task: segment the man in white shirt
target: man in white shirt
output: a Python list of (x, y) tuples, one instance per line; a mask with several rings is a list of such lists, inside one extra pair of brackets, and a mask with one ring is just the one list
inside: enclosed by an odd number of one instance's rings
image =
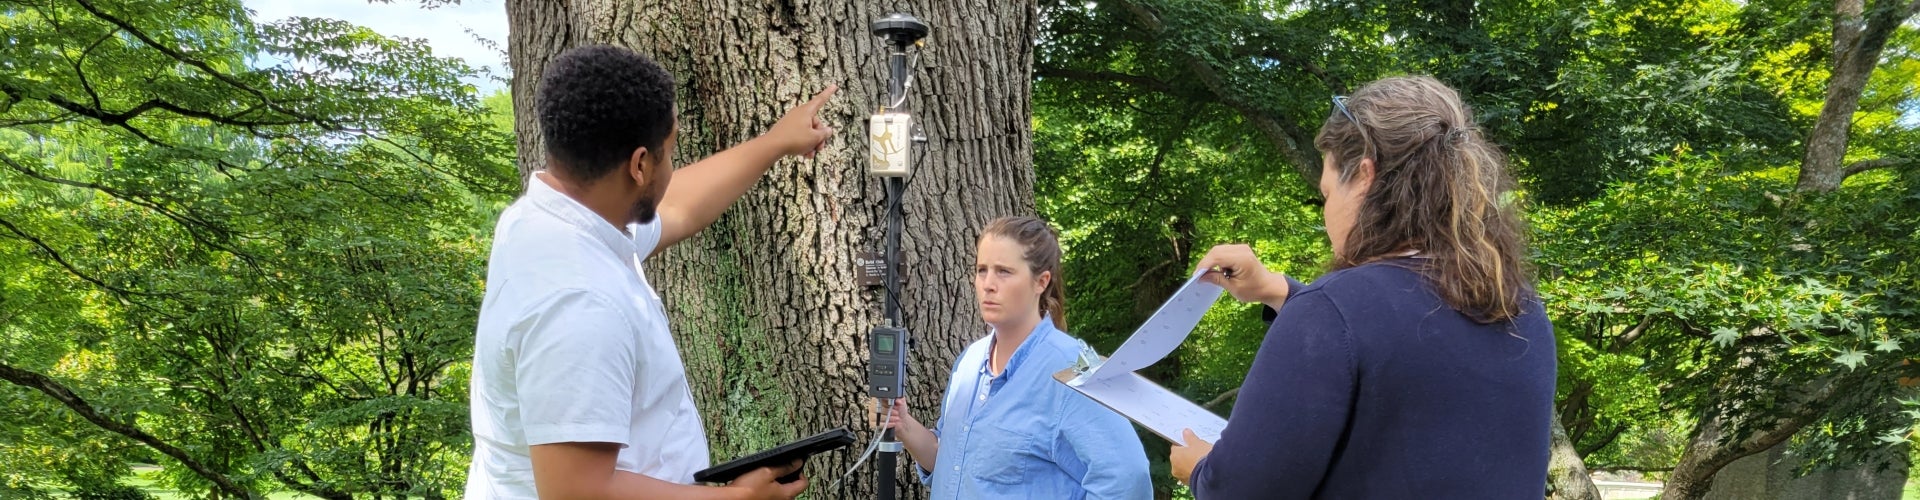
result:
[(775, 481), (800, 465), (756, 470), (721, 488), (691, 485), (693, 473), (710, 465), (705, 435), (661, 302), (646, 277), (640, 261), (706, 228), (777, 160), (788, 155), (812, 156), (834, 132), (817, 119), (818, 110), (837, 89), (833, 86), (791, 111), (763, 135), (675, 172), (670, 162), (675, 145), (673, 76), (645, 57), (625, 49), (605, 45), (573, 48), (551, 62), (542, 77), (536, 102), (549, 168), (531, 175), (526, 193), (503, 213), (496, 227), (477, 333), (471, 385), (471, 413), (475, 446), (466, 489), (467, 500), (684, 499), (793, 499), (806, 487), (806, 479), (784, 484)]

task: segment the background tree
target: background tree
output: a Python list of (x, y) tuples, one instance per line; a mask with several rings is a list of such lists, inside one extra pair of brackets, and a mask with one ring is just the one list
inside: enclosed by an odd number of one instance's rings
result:
[[(1865, 52), (1877, 39), (1897, 47), (1915, 30), (1900, 23), (1912, 2), (1834, 3), (1808, 1), (1568, 3), (1473, 1), (1271, 3), (1204, 0), (1130, 0), (1109, 2), (1045, 2), (1036, 68), (1036, 164), (1041, 212), (1066, 227), (1079, 290), (1111, 291), (1090, 303), (1114, 304), (1133, 290), (1153, 304), (1191, 268), (1192, 248), (1248, 240), (1279, 269), (1311, 278), (1325, 257), (1314, 194), (1317, 156), (1307, 144), (1330, 110), (1328, 96), (1391, 73), (1430, 73), (1463, 90), (1487, 132), (1504, 146), (1533, 206), (1535, 263), (1561, 339), (1560, 422), (1554, 496), (1593, 498), (1575, 455), (1602, 469), (1646, 470), (1668, 481), (1670, 498), (1702, 494), (1720, 466), (1798, 436), (1788, 468), (1796, 475), (1834, 467), (1876, 467), (1903, 437), (1876, 435), (1910, 426), (1912, 418), (1886, 405), (1902, 392), (1892, 384), (1912, 309), (1900, 287), (1911, 287), (1912, 273), (1892, 264), (1910, 248), (1909, 159), (1915, 122), (1911, 51)], [(1154, 374), (1196, 400), (1228, 402), (1264, 330), (1251, 310), (1222, 308), (1182, 350), (1181, 363)], [(1779, 180), (1810, 176), (1808, 138), (1849, 122), (1858, 128), (1842, 135), (1854, 167), (1869, 174), (1827, 196)], [(1092, 315), (1110, 346), (1145, 317), (1137, 308)], [(1821, 104), (1863, 89), (1865, 106), (1820, 119)], [(1839, 80), (1823, 46), (1861, 75)]]
[(468, 453), (464, 398), (486, 223), (514, 187), (508, 132), (488, 127), (472, 87), (456, 80), (475, 73), (460, 62), (432, 57), (421, 42), (390, 39), (340, 21), (302, 18), (255, 24), (235, 1), (8, 0), (0, 4), (7, 41), (0, 54), (0, 300), (0, 429), (0, 481), (21, 494), (50, 487), (89, 493), (115, 490), (132, 462), (159, 463), (164, 486), (218, 498), (246, 498), (287, 489), (322, 498), (444, 496), (458, 492)]

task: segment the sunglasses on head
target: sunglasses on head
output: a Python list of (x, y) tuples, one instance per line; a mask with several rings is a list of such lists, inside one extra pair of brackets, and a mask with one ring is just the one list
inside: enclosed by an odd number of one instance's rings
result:
[(1363, 157), (1372, 157), (1372, 145), (1370, 135), (1366, 129), (1351, 112), (1346, 104), (1351, 99), (1347, 96), (1333, 95), (1332, 100), (1335, 109), (1349, 121), (1360, 134), (1365, 151)]

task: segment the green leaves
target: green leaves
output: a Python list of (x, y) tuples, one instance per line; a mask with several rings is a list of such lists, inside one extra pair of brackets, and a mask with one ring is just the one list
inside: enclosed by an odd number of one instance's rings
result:
[(1725, 327), (1718, 327), (1712, 333), (1712, 341), (1717, 345), (1721, 347), (1731, 347), (1739, 336), (1738, 332), (1731, 328)]
[(1909, 434), (1901, 432), (1890, 432), (1890, 433), (1879, 436), (1878, 441), (1883, 444), (1892, 445), (1903, 444), (1907, 442)]
[[(1487, 134), (1503, 146), (1531, 204), (1532, 250), (1541, 289), (1561, 340), (1561, 415), (1581, 451), (1605, 463), (1671, 463), (1679, 454), (1694, 418), (1718, 403), (1738, 407), (1763, 421), (1791, 409), (1797, 388), (1831, 375), (1905, 373), (1902, 346), (1913, 342), (1920, 317), (1920, 275), (1910, 263), (1920, 258), (1920, 181), (1910, 168), (1864, 172), (1830, 197), (1798, 195), (1792, 186), (1828, 73), (1832, 5), (1794, 0), (1742, 2), (1476, 2), (1471, 9), (1421, 2), (1345, 1), (1278, 6), (1260, 2), (1138, 0), (1122, 2), (1046, 2), (1036, 64), (1036, 174), (1039, 209), (1067, 232), (1072, 313), (1085, 336), (1123, 335), (1144, 315), (1125, 306), (1164, 298), (1165, 268), (1178, 268), (1214, 242), (1249, 242), (1282, 271), (1312, 276), (1327, 256), (1311, 173), (1298, 182), (1289, 167), (1317, 168), (1316, 158), (1289, 157), (1289, 140), (1311, 157), (1312, 135), (1329, 112), (1326, 97), (1385, 75), (1427, 72), (1461, 89)], [(1899, 119), (1915, 109), (1918, 31), (1897, 32), (1855, 118), (1854, 160), (1917, 155), (1914, 123)], [(1252, 311), (1222, 308), (1184, 348), (1180, 373), (1168, 383), (1204, 398), (1235, 385), (1262, 332)], [(1832, 435), (1851, 444), (1872, 443), (1888, 413), (1869, 403), (1891, 389), (1864, 385), (1853, 391), (1867, 402), (1832, 407)]]
[[(131, 459), (161, 464), (163, 482), (191, 492), (233, 495), (291, 489), (318, 496), (455, 495), (467, 462), (465, 378), (489, 221), (517, 188), (510, 131), (499, 128), (472, 89), (458, 80), (474, 72), (460, 61), (437, 58), (419, 41), (391, 39), (340, 21), (304, 18), (257, 26), (235, 2), (75, 0), (0, 0), (10, 44), (0, 47), (0, 87), (7, 103), (0, 119), (0, 364), (47, 375), (86, 400), (93, 411), (189, 453), (186, 460), (159, 454), (16, 385), (0, 385), (0, 428), (25, 431), (0, 437), (0, 470), (30, 471), (34, 483), (76, 488), (120, 479)], [(184, 468), (188, 460), (220, 475)]]
[(1856, 350), (1845, 350), (1839, 352), (1834, 359), (1835, 363), (1846, 367), (1850, 370), (1857, 368), (1862, 364), (1866, 362), (1867, 353)]

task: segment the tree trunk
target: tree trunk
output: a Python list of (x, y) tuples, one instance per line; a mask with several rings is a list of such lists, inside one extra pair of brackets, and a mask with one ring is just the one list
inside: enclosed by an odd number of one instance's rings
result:
[[(1669, 500), (1698, 500), (1704, 498), (1712, 487), (1714, 475), (1737, 459), (1765, 451), (1782, 443), (1823, 414), (1843, 387), (1857, 389), (1871, 370), (1822, 377), (1812, 381), (1792, 385), (1763, 375), (1744, 379), (1737, 378), (1722, 382), (1709, 397), (1715, 400), (1703, 414), (1677, 464), (1665, 483), (1661, 498)], [(1752, 394), (1774, 392), (1774, 402), (1739, 401), (1737, 394)], [(1762, 356), (1741, 361), (1758, 365), (1771, 360)]]
[(1833, 66), (1822, 110), (1810, 134), (1797, 188), (1802, 191), (1827, 192), (1837, 188), (1844, 178), (1843, 163), (1854, 112), (1877, 59), (1877, 46), (1872, 54), (1862, 54), (1858, 45), (1864, 28), (1863, 9), (1864, 0), (1836, 0), (1833, 24)]
[(1602, 498), (1590, 475), (1560, 421), (1557, 409), (1553, 418), (1551, 430), (1551, 451), (1549, 465), (1549, 472), (1546, 498), (1550, 500), (1598, 500)]
[[(567, 47), (608, 42), (650, 54), (677, 77), (681, 165), (763, 132), (787, 109), (834, 81), (843, 87), (821, 118), (842, 132), (815, 161), (782, 160), (711, 228), (646, 264), (664, 299), (718, 462), (823, 429), (844, 426), (868, 432), (864, 334), (881, 321), (881, 288), (859, 286), (856, 253), (881, 251), (884, 231), (882, 186), (866, 169), (866, 117), (880, 106), (886, 83), (885, 46), (868, 33), (868, 23), (898, 8), (931, 24), (908, 102), (930, 141), (905, 196), (903, 311), (913, 337), (909, 401), (922, 421), (932, 423), (950, 366), (965, 344), (987, 332), (971, 302), (972, 243), (985, 222), (996, 216), (1034, 213), (1030, 115), (1032, 55), (1037, 16), (1034, 2), (959, 2), (650, 0), (508, 0), (515, 109), (523, 175), (543, 162), (533, 110), (534, 87), (545, 63)], [(806, 469), (815, 498), (872, 498), (873, 465), (856, 472), (839, 491), (824, 491), (857, 459), (857, 450), (816, 457)], [(903, 452), (898, 476), (910, 499), (923, 494)]]
[(1844, 163), (1854, 112), (1858, 109), (1863, 90), (1880, 59), (1880, 55), (1895, 28), (1920, 10), (1920, 0), (1913, 0), (1905, 5), (1889, 0), (1882, 0), (1872, 12), (1865, 12), (1865, 0), (1836, 0), (1833, 24), (1833, 65), (1822, 110), (1808, 138), (1807, 147), (1796, 189), (1805, 192), (1829, 192), (1839, 187), (1849, 173)]
[[(1800, 469), (1809, 459), (1789, 453), (1792, 443), (1783, 443), (1768, 450), (1733, 461), (1716, 475), (1706, 500), (1900, 500), (1909, 470), (1908, 446), (1904, 445), (1877, 448), (1860, 462), (1844, 466), (1831, 466), (1803, 474)], [(1886, 410), (1897, 414), (1899, 408)]]
[[(1848, 385), (1833, 381), (1857, 379), (1859, 373), (1830, 376), (1788, 389), (1764, 379), (1731, 380), (1709, 397), (1717, 398), (1700, 419), (1685, 451), (1666, 483), (1662, 497), (1671, 500), (1691, 500), (1704, 498), (1712, 487), (1715, 474), (1735, 460), (1773, 448), (1819, 417), (1835, 395), (1835, 388)], [(1850, 171), (1844, 164), (1852, 118), (1864, 88), (1889, 37), (1900, 24), (1920, 11), (1920, 0), (1878, 0), (1869, 10), (1865, 0), (1835, 0), (1832, 34), (1833, 66), (1822, 111), (1811, 132), (1796, 189), (1803, 192), (1828, 192), (1838, 188)], [(1760, 384), (1746, 389), (1752, 394), (1772, 395), (1782, 401), (1771, 415), (1758, 415), (1759, 410), (1737, 408), (1733, 394), (1741, 384)], [(1764, 352), (1755, 359), (1766, 359)]]

